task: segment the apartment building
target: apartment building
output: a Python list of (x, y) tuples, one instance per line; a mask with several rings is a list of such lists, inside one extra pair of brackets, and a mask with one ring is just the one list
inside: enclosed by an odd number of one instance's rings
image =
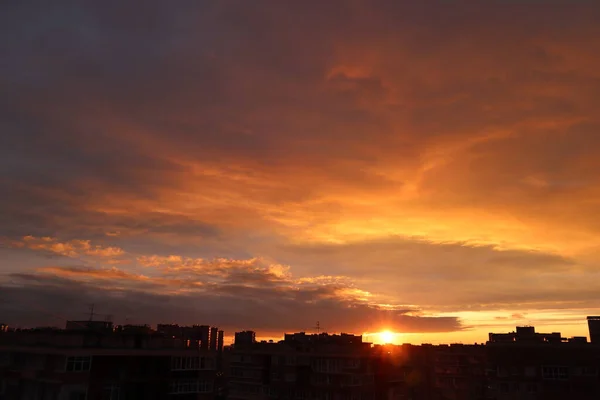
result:
[(217, 372), (219, 352), (200, 348), (200, 343), (169, 337), (156, 333), (141, 333), (125, 329), (112, 332), (87, 330), (34, 329), (0, 333), (0, 399), (99, 400), (150, 399), (214, 399), (220, 390), (221, 382)]
[[(538, 334), (533, 327), (518, 327), (516, 332), (510, 333), (512, 340), (494, 340), (487, 343), (486, 348), (488, 367), (488, 399), (497, 400), (540, 400), (569, 399), (588, 400), (600, 398), (600, 347), (588, 342), (585, 337), (563, 338), (560, 333)], [(490, 339), (497, 339), (497, 334), (490, 334)]]
[(308, 335), (304, 333), (286, 334), (283, 341), (276, 343), (261, 342), (255, 343), (247, 339), (253, 337), (252, 332), (236, 336), (243, 341), (234, 343), (234, 347), (228, 355), (228, 398), (234, 399), (329, 400), (373, 400), (379, 398), (386, 399), (390, 398), (388, 390), (393, 384), (387, 381), (389, 374), (383, 373), (370, 343), (364, 343), (361, 336), (343, 334), (339, 335), (319, 334)]

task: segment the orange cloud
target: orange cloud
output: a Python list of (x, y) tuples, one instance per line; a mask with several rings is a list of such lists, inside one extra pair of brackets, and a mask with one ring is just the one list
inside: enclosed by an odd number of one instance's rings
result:
[[(470, 307), (508, 309), (578, 306), (589, 308), (595, 298), (595, 267), (600, 260), (600, 216), (596, 199), (600, 197), (599, 115), (600, 72), (598, 6), (590, 2), (582, 6), (515, 4), (506, 7), (487, 2), (456, 14), (449, 4), (432, 7), (416, 2), (333, 2), (315, 12), (310, 2), (263, 7), (215, 1), (202, 9), (150, 7), (142, 16), (154, 29), (130, 31), (129, 16), (108, 7), (87, 35), (81, 36), (81, 17), (42, 34), (48, 43), (58, 43), (65, 51), (48, 58), (45, 76), (38, 75), (30, 40), (36, 35), (10, 17), (1, 25), (16, 32), (4, 46), (19, 56), (9, 57), (2, 81), (10, 128), (1, 149), (2, 183), (14, 189), (0, 199), (3, 236), (17, 239), (13, 245), (70, 257), (91, 257), (108, 264), (122, 261), (122, 248), (137, 250), (130, 257), (149, 269), (143, 274), (166, 274), (170, 280), (201, 276), (207, 283), (242, 282), (242, 290), (265, 284), (286, 288), (338, 286), (344, 289), (327, 291), (328, 296), (345, 296), (392, 304), (418, 304), (433, 311), (447, 306), (452, 312)], [(18, 6), (12, 11), (44, 27), (56, 24), (51, 14)], [(61, 241), (49, 236), (55, 231), (69, 237), (110, 239), (117, 247), (106, 247), (84, 240)], [(167, 15), (183, 24), (180, 30), (156, 22), (155, 15)], [(116, 52), (104, 60), (95, 49), (114, 48)], [(18, 270), (21, 265), (6, 262), (2, 271)], [(306, 250), (303, 255), (285, 253), (293, 246)], [(206, 29), (221, 33), (206, 38)], [(96, 74), (101, 60), (103, 76)], [(131, 39), (122, 44), (123, 32)]]
[(104, 279), (120, 279), (136, 281), (147, 281), (151, 279), (147, 276), (131, 273), (115, 268), (115, 267), (108, 269), (87, 268), (83, 267), (55, 267), (47, 267), (39, 268), (38, 271), (65, 277), (88, 277)]
[(11, 246), (16, 247), (26, 248), (39, 251), (44, 251), (63, 256), (75, 258), (81, 256), (85, 256), (105, 258), (117, 257), (123, 255), (124, 251), (118, 247), (105, 247), (98, 245), (92, 245), (89, 240), (73, 240), (62, 242), (55, 238), (49, 237), (43, 237), (25, 236), (19, 241), (13, 241)]

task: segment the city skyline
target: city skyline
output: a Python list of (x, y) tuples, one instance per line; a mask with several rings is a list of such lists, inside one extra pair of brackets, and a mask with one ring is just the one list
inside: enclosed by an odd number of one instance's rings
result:
[(62, 320), (83, 319), (89, 304), (120, 321), (191, 324), (206, 321), (229, 332), (252, 329), (267, 337), (298, 331), (313, 331), (317, 320), (327, 332), (389, 334), (400, 343), (484, 342), (488, 333), (526, 324), (572, 336), (587, 336), (586, 315), (600, 315), (600, 134), (600, 53), (600, 3), (582, 2), (575, 7), (565, 2), (469, 2), (327, 1), (205, 1), (178, 4), (154, 0), (87, 5), (62, 2), (8, 2), (0, 7), (0, 127), (0, 322), (12, 325), (60, 325)]

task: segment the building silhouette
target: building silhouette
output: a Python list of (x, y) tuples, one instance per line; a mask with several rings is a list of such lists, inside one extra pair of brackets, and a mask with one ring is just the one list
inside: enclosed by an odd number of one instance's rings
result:
[(66, 322), (66, 330), (88, 330), (107, 331), (111, 331), (115, 328), (113, 322), (109, 321), (84, 320), (77, 321), (76, 320), (70, 320)]
[(234, 336), (234, 347), (239, 348), (243, 346), (250, 345), (254, 344), (256, 341), (256, 333), (253, 331), (248, 330), (246, 331), (236, 332)]
[[(233, 346), (223, 347), (224, 331), (206, 325), (181, 326), (173, 324), (160, 324), (154, 329), (147, 325), (116, 325), (93, 321), (68, 321), (65, 328), (7, 329), (0, 329), (0, 399), (85, 399), (89, 400), (126, 399), (337, 400), (555, 400), (561, 399), (600, 400), (600, 346), (584, 337), (564, 338), (559, 332), (539, 333), (532, 326), (518, 327), (511, 333), (489, 333), (489, 341), (484, 345), (453, 344), (449, 345), (375, 345), (364, 342), (361, 335), (317, 333), (287, 333), (280, 342), (256, 341), (256, 332), (248, 330), (235, 333)], [(597, 338), (593, 331), (597, 317), (589, 317), (590, 337)]]
[(596, 344), (600, 344), (600, 316), (588, 316), (587, 318), (590, 340), (591, 342)]
[[(202, 342), (159, 332), (146, 325), (131, 325), (117, 326), (112, 330), (98, 329), (94, 323), (84, 330), (80, 324), (67, 323), (66, 329), (48, 328), (0, 332), (0, 399), (84, 399), (88, 400), (121, 399), (166, 399), (170, 398), (185, 399), (215, 399), (223, 389), (222, 379), (218, 373), (222, 353), (217, 350), (203, 349)], [(172, 325), (169, 333), (177, 332)]]

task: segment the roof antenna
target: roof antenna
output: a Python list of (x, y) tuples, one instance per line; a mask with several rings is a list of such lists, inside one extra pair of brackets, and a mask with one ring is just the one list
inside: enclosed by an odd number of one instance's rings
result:
[(320, 333), (321, 329), (320, 322), (318, 321), (317, 320), (315, 328), (318, 334)]
[(93, 318), (95, 314), (94, 311), (94, 305), (93, 303), (89, 306), (90, 312), (89, 321), (93, 321)]

